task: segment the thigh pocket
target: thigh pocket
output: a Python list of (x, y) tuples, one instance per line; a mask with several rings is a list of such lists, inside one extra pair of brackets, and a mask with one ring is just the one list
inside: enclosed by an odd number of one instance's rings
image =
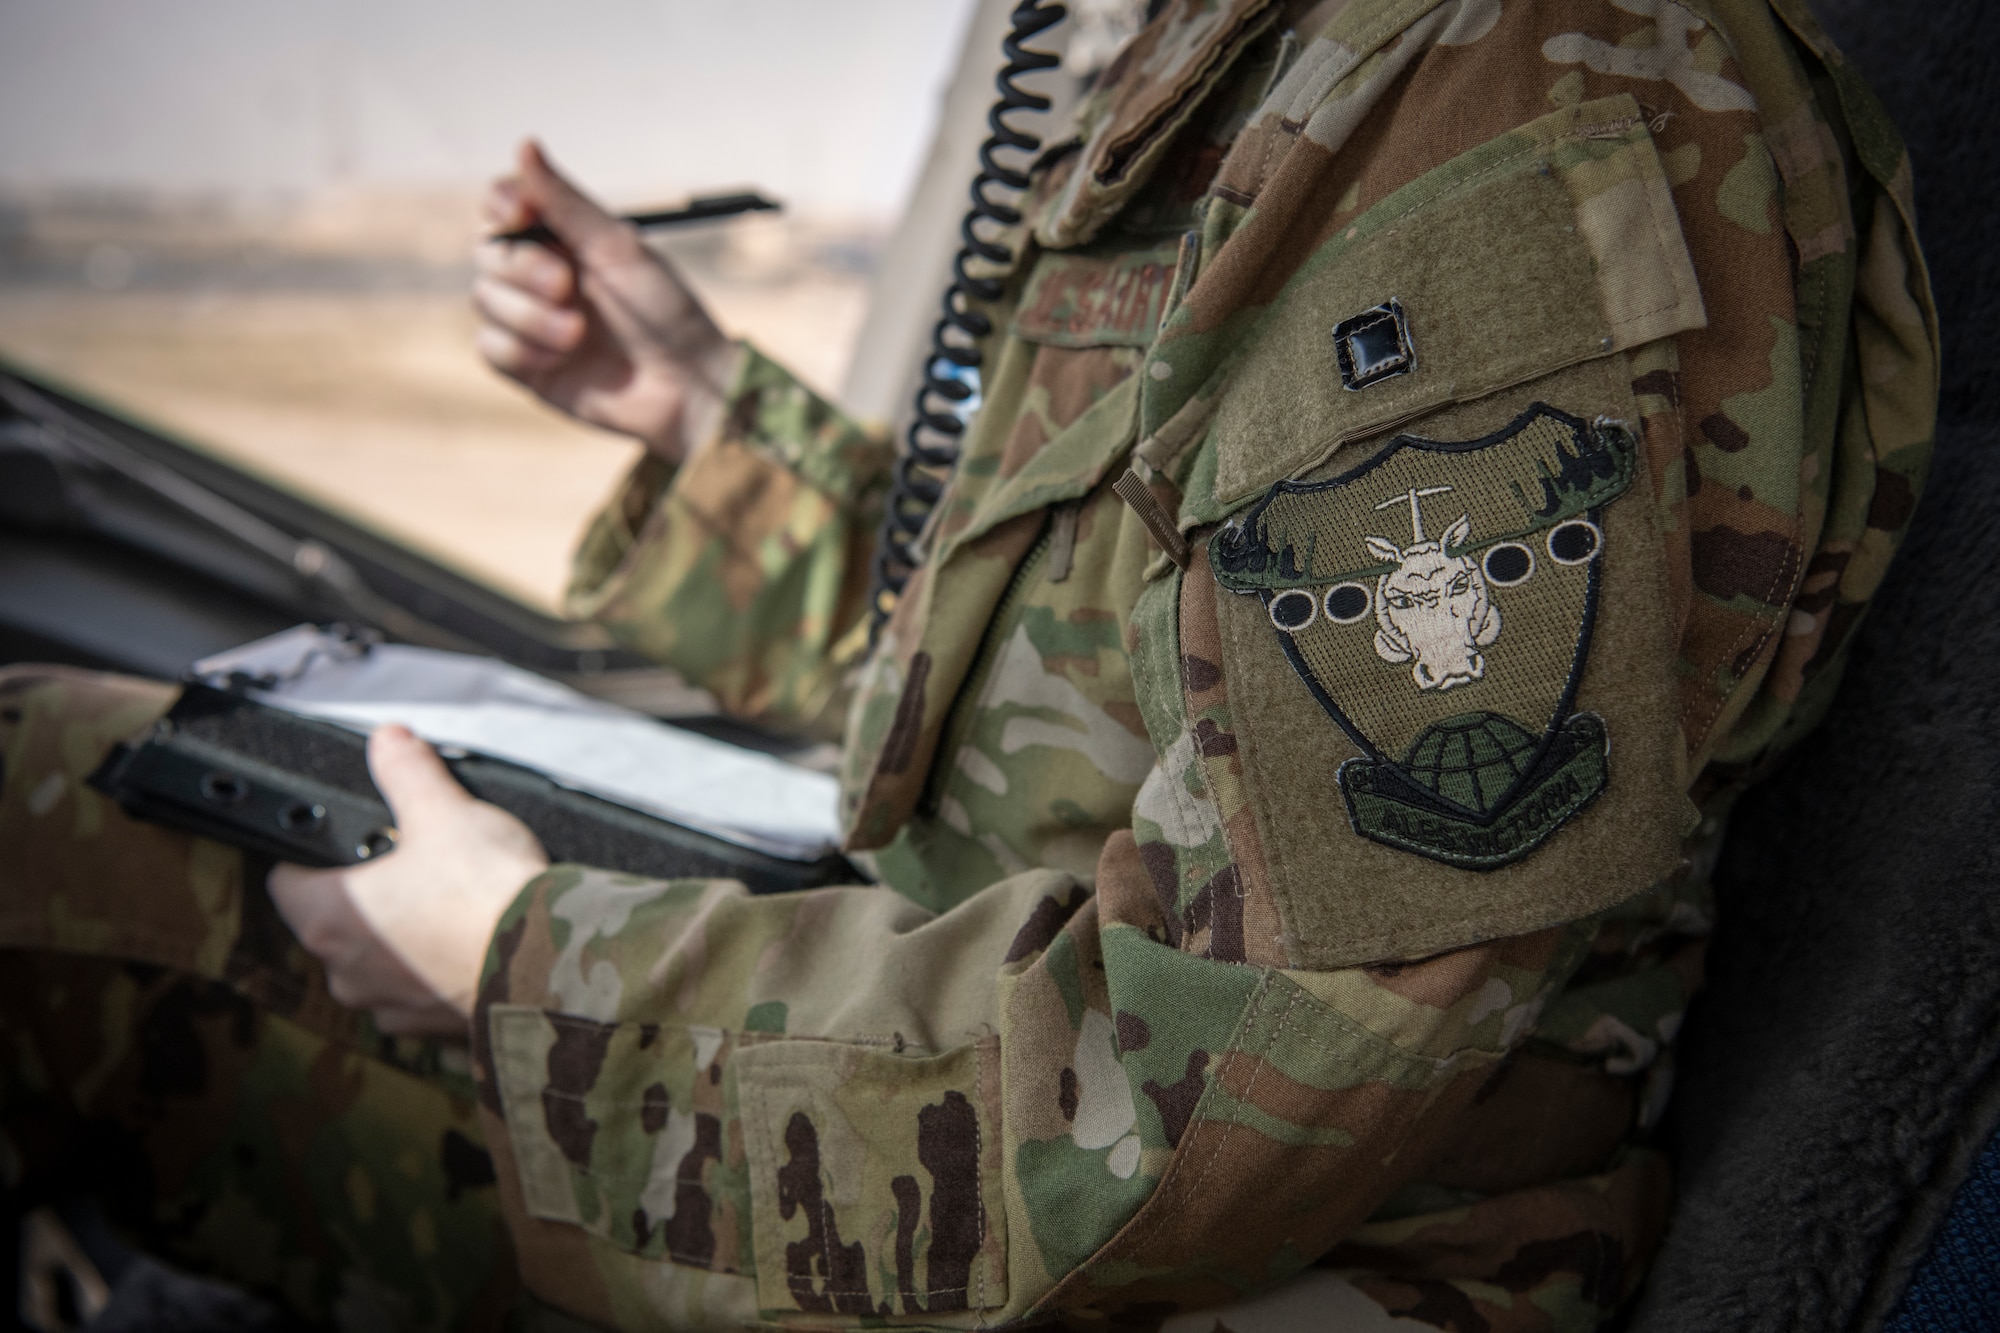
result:
[(1004, 1304), (1006, 1289), (998, 1044), (993, 1039), (920, 1059), (834, 1042), (792, 1040), (747, 1047), (736, 1054), (735, 1073), (747, 1154), (759, 1305), (765, 1309), (900, 1315), (983, 1310)]

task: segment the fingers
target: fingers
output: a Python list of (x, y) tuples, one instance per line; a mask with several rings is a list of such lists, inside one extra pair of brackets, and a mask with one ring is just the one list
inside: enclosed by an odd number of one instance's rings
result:
[(459, 784), (431, 746), (400, 725), (379, 726), (368, 738), (367, 757), (371, 775), (400, 827), (408, 830), (472, 804), (475, 799)]
[(486, 321), (532, 346), (556, 353), (570, 352), (581, 342), (586, 331), (586, 320), (582, 312), (573, 308), (552, 304), (531, 293), (495, 278), (481, 277), (475, 281), (473, 292), (474, 305)]
[(409, 969), (380, 947), (379, 939), (355, 906), (348, 884), (349, 869), (314, 870), (292, 864), (279, 864), (267, 877), (267, 889), (275, 907), (301, 945), (322, 963), (329, 995), (338, 1003), (349, 1008), (401, 1008), (428, 1003), (433, 997)]
[(304, 948), (324, 961), (348, 957), (358, 945), (360, 920), (346, 892), (341, 870), (314, 870), (293, 864), (280, 864), (272, 869), (265, 883), (275, 908)]
[(291, 864), (274, 866), (267, 880), (267, 890), (278, 912), (304, 948), (321, 962), (329, 997), (346, 1008), (369, 1010), (379, 1030), (389, 1035), (463, 1036), (466, 1017), (434, 992), (379, 936), (357, 909), (348, 882), (355, 869), (314, 870)]
[(629, 234), (625, 226), (586, 195), (579, 191), (550, 164), (536, 140), (525, 140), (518, 151), (517, 176), (521, 199), (545, 224), (575, 250), (581, 251), (609, 241), (622, 242)]
[(587, 333), (587, 320), (581, 311), (565, 303), (574, 298), (576, 285), (575, 270), (569, 262), (541, 246), (488, 244), (479, 248), (478, 263), (482, 276), (473, 284), (473, 303), (483, 320), (473, 339), (477, 352), (501, 373), (531, 384), (553, 370), (581, 344)]
[(523, 197), (520, 181), (511, 175), (494, 181), (481, 203), (481, 210), (484, 218), (494, 233), (503, 233), (523, 229), (533, 221), (532, 208)]
[(475, 351), (496, 370), (540, 392), (543, 378), (559, 368), (566, 354), (539, 347), (491, 324), (486, 324), (476, 331), (473, 340)]
[(473, 285), (473, 304), (484, 320), (475, 335), (475, 350), (500, 372), (529, 383), (553, 369), (582, 343), (588, 330), (584, 313), (568, 304), (576, 294), (576, 270), (568, 260), (538, 245), (488, 244), (480, 247), (476, 261), (482, 275)]
[(482, 276), (523, 291), (551, 305), (563, 305), (574, 301), (577, 287), (577, 274), (573, 262), (542, 245), (488, 243), (480, 245), (475, 254), (476, 267)]
[(394, 813), (400, 834), (397, 851), (356, 866), (319, 871), (288, 864), (274, 868), (266, 882), (273, 905), (301, 943), (324, 967), (327, 990), (339, 1004), (372, 1011), (382, 1032), (463, 1034), (493, 926), (526, 882), (546, 868), (549, 860), (531, 831), (510, 814), (472, 798), (430, 746), (401, 726), (384, 726), (368, 738), (369, 771)]
[[(578, 254), (593, 253), (600, 262), (628, 260), (639, 254), (642, 248), (632, 230), (575, 187), (555, 169), (532, 138), (519, 145), (516, 173), (495, 181), (482, 201), (483, 215), (495, 234), (519, 230), (539, 221), (553, 231), (570, 250)], [(508, 242), (505, 248), (532, 251), (543, 247)]]

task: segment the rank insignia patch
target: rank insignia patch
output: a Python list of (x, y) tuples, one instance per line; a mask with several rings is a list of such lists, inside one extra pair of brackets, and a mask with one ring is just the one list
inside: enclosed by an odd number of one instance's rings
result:
[(1397, 375), (1409, 373), (1416, 369), (1416, 360), (1406, 315), (1399, 301), (1391, 299), (1335, 326), (1332, 332), (1340, 376), (1345, 390), (1356, 391)]
[(1491, 436), (1459, 443), (1400, 436), (1357, 467), (1322, 483), (1280, 482), (1215, 540), (1212, 566), (1222, 588), (1260, 598), (1282, 650), (1331, 718), (1363, 752), (1337, 772), (1353, 828), (1367, 838), (1462, 868), (1487, 871), (1522, 859), (1603, 790), (1608, 774), (1608, 738), (1601, 717), (1572, 710), (1590, 643), (1605, 547), (1602, 510), (1632, 483), (1637, 444), (1622, 424), (1582, 420), (1538, 403)]

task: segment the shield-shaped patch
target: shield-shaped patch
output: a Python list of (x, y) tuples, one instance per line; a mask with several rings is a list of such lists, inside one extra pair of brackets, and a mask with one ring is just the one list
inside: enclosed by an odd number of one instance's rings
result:
[(1631, 484), (1638, 450), (1630, 432), (1618, 422), (1582, 420), (1538, 402), (1494, 435), (1459, 443), (1399, 436), (1366, 461), (1327, 482), (1280, 482), (1216, 538), (1212, 564), (1223, 588), (1260, 597), (1283, 651), (1331, 718), (1363, 752), (1337, 772), (1353, 827), (1364, 837), (1466, 869), (1490, 870), (1525, 857), (1603, 790), (1608, 776), (1608, 737), (1601, 717), (1572, 710), (1591, 639), (1604, 552), (1603, 509)]

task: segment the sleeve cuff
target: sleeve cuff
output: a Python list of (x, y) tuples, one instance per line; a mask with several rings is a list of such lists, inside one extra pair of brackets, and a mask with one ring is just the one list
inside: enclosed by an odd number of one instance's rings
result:
[(893, 446), (884, 436), (857, 423), (756, 348), (744, 342), (738, 372), (730, 388), (722, 434), (765, 453), (845, 508), (858, 503), (884, 476), (893, 457)]

